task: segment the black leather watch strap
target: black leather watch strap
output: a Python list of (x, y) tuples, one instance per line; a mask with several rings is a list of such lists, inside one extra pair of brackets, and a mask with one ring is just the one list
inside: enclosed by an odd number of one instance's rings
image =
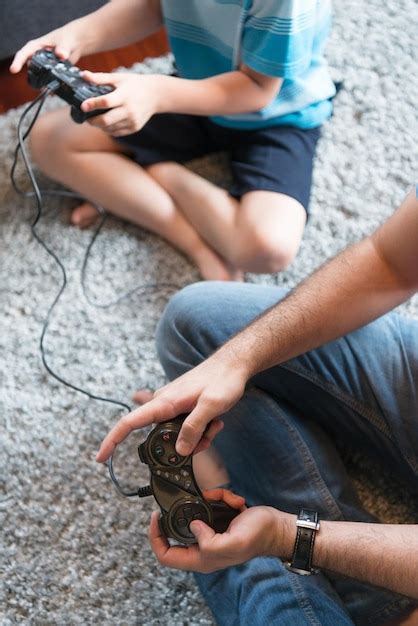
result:
[(293, 572), (304, 575), (317, 574), (319, 570), (312, 568), (312, 562), (315, 537), (320, 527), (318, 512), (306, 509), (301, 509), (296, 522), (297, 528), (297, 532), (296, 539), (291, 561), (284, 564), (288, 569)]

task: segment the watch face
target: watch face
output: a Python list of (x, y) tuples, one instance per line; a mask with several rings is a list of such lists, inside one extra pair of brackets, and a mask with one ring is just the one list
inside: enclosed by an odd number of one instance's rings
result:
[(296, 524), (299, 527), (309, 528), (313, 530), (318, 530), (320, 525), (319, 524), (319, 515), (317, 511), (309, 510), (305, 509), (301, 509), (298, 516)]

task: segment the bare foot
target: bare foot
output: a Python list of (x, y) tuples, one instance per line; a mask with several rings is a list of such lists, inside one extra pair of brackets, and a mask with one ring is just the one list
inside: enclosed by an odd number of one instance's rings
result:
[(87, 228), (95, 222), (98, 217), (98, 213), (96, 209), (91, 203), (85, 202), (80, 205), (74, 209), (71, 215), (71, 223), (76, 226), (82, 229)]
[(204, 244), (203, 244), (191, 255), (193, 260), (196, 264), (201, 275), (204, 280), (233, 281), (243, 281), (243, 273), (231, 268), (210, 248)]
[(147, 389), (140, 389), (133, 394), (132, 398), (134, 402), (140, 405), (142, 405), (154, 398), (153, 397), (153, 392)]

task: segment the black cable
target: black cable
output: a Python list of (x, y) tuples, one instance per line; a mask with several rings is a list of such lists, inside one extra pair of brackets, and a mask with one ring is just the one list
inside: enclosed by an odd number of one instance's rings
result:
[[(51, 368), (47, 361), (44, 343), (52, 314), (67, 285), (67, 277), (65, 267), (59, 258), (37, 233), (36, 227), (42, 215), (43, 209), (43, 195), (83, 199), (79, 194), (64, 190), (40, 190), (30, 163), (24, 142), (30, 133), (39, 115), (47, 97), (56, 88), (51, 84), (24, 110), (18, 124), (18, 140), (10, 173), (12, 185), (17, 194), (25, 198), (35, 198), (37, 209), (31, 228), (32, 234), (36, 240), (53, 259), (60, 269), (62, 277), (62, 283), (57, 294), (47, 312), (42, 329), (40, 340), (40, 351), (43, 364), (48, 373), (61, 384), (94, 400), (110, 403), (121, 407), (129, 412), (133, 409), (129, 405), (121, 401), (106, 397), (99, 396), (64, 379)], [(167, 283), (140, 285), (126, 292), (112, 301), (105, 304), (96, 303), (90, 299), (86, 287), (86, 271), (90, 254), (96, 240), (106, 220), (107, 215), (103, 208), (97, 204), (93, 204), (100, 216), (100, 221), (89, 243), (84, 256), (81, 273), (81, 284), (83, 293), (88, 303), (97, 308), (106, 309), (111, 307), (139, 292), (166, 287), (177, 290), (181, 287), (172, 283)], [(106, 463), (112, 481), (120, 493), (128, 497), (136, 496), (143, 497), (152, 495), (151, 486), (141, 487), (133, 491), (124, 491), (114, 473), (112, 455)], [(33, 188), (33, 192), (25, 192), (20, 189), (15, 180), (15, 174), (19, 153), (21, 153), (26, 170)], [(23, 132), (23, 123), (30, 111), (34, 108), (38, 104), (36, 111), (25, 132)]]
[[(39, 115), (44, 104), (46, 98), (49, 92), (48, 90), (43, 90), (27, 108), (22, 114), (19, 123), (34, 106), (39, 102), (38, 108), (30, 124), (23, 137), (23, 140), (25, 140), (29, 134), (33, 127)], [(14, 177), (15, 171), (17, 165), (18, 157), (21, 147), (19, 140), (15, 149), (14, 158), (10, 174), (12, 185), (15, 191), (20, 195), (24, 197), (29, 195), (19, 189), (16, 182)], [(33, 197), (34, 193), (30, 194), (30, 196)]]
[(113, 458), (112, 455), (106, 463), (107, 468), (108, 467), (110, 477), (116, 488), (119, 492), (126, 497), (147, 497), (154, 494), (153, 493), (151, 486), (140, 487), (133, 491), (124, 491), (114, 473), (113, 466)]
[(118, 304), (136, 294), (158, 289), (167, 288), (176, 291), (180, 290), (182, 286), (166, 282), (158, 283), (151, 283), (137, 286), (131, 289), (109, 302), (105, 303), (99, 303), (92, 300), (89, 295), (86, 286), (86, 276), (89, 257), (94, 244), (103, 226), (107, 216), (105, 215), (100, 217), (101, 218), (98, 226), (93, 234), (86, 250), (82, 266), (81, 275), (81, 282), (83, 294), (88, 303), (96, 308), (103, 309), (107, 309)]
[[(101, 309), (107, 309), (120, 303), (135, 294), (140, 293), (144, 293), (150, 290), (162, 289), (166, 288), (175, 291), (181, 290), (181, 285), (168, 282), (143, 284), (135, 287), (129, 290), (111, 301), (104, 304), (98, 303), (91, 299), (88, 293), (86, 283), (86, 275), (89, 258), (94, 245), (107, 219), (107, 215), (104, 209), (96, 203), (91, 202), (97, 211), (100, 217), (99, 223), (92, 236), (85, 253), (82, 266), (81, 275), (81, 285), (83, 294), (86, 300), (91, 306)], [(14, 177), (19, 153), (22, 149), (23, 143), (28, 136), (34, 125), (40, 113), (46, 98), (53, 89), (49, 86), (31, 103), (23, 113), (19, 125), (34, 106), (39, 102), (38, 108), (22, 138), (20, 137), (15, 151), (14, 158), (11, 170), (11, 180), (14, 190), (21, 196), (25, 198), (32, 198), (36, 197), (38, 201), (38, 213), (37, 218), (31, 226), (34, 227), (41, 216), (43, 206), (39, 207), (39, 202), (36, 189), (32, 192), (25, 192), (20, 189), (17, 184)], [(41, 190), (37, 187), (39, 193), (45, 196), (49, 196), (68, 197), (83, 200), (83, 196), (77, 193), (66, 190)], [(26, 157), (25, 165), (33, 186), (34, 177), (32, 167)], [(36, 239), (42, 244), (39, 240), (39, 237), (35, 235)]]
[[(25, 118), (34, 105), (40, 100), (40, 104), (35, 114), (35, 122), (50, 90), (47, 89), (25, 109), (18, 123), (18, 146), (24, 162), (25, 167), (34, 191), (34, 196), (36, 200), (37, 209), (35, 217), (31, 225), (31, 231), (34, 237), (38, 242), (53, 259), (60, 269), (62, 277), (62, 283), (53, 301), (48, 310), (43, 326), (40, 339), (40, 348), (42, 361), (49, 374), (58, 381), (68, 387), (85, 395), (91, 399), (111, 403), (131, 411), (131, 407), (125, 403), (111, 398), (106, 398), (92, 393), (66, 380), (52, 370), (47, 361), (45, 352), (44, 343), (45, 337), (50, 321), (51, 315), (55, 307), (66, 287), (67, 283), (67, 277), (64, 265), (58, 257), (48, 246), (38, 234), (36, 228), (42, 214), (43, 203), (42, 194), (35, 177), (28, 157), (24, 141), (33, 125), (33, 119), (27, 130), (24, 134), (22, 129)], [(13, 175), (16, 166), (14, 161), (12, 168)], [(16, 160), (18, 152), (16, 150)]]

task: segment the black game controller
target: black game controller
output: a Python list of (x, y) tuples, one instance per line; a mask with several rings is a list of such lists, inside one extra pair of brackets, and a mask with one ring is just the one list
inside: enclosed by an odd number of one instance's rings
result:
[(191, 520), (202, 520), (217, 532), (221, 533), (226, 531), (230, 523), (240, 512), (223, 502), (209, 501), (204, 498), (194, 478), (192, 463), (192, 456), (180, 456), (175, 449), (176, 440), (186, 415), (182, 415), (170, 421), (162, 423), (155, 427), (150, 433), (146, 441), (139, 445), (138, 451), (141, 461), (149, 466), (151, 477), (151, 490), (161, 510), (161, 516), (159, 521), (161, 533), (168, 538), (172, 538), (184, 544), (192, 544), (197, 542), (189, 527)]
[(88, 118), (105, 113), (108, 109), (99, 109), (89, 112), (81, 111), (81, 105), (85, 100), (109, 93), (115, 89), (109, 85), (95, 85), (84, 79), (81, 75), (81, 70), (68, 61), (59, 59), (52, 50), (41, 49), (34, 54), (28, 64), (28, 82), (33, 88), (38, 89), (49, 85), (54, 92), (71, 106), (71, 116), (74, 121), (81, 124)]

